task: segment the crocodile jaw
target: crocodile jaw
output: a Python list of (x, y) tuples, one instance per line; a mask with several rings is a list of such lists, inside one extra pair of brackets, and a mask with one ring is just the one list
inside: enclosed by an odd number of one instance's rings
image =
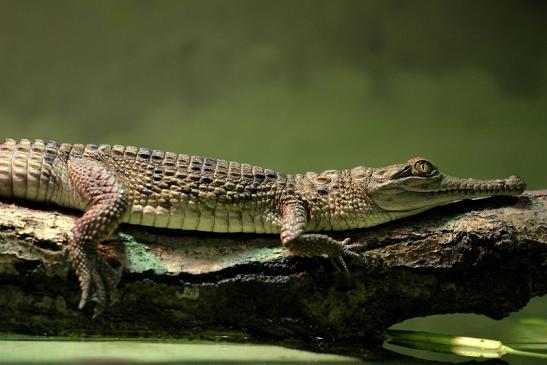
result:
[(526, 186), (522, 179), (516, 176), (511, 176), (505, 179), (489, 180), (463, 179), (439, 174), (431, 178), (422, 178), (410, 177), (406, 179), (402, 179), (396, 184), (387, 184), (374, 189), (370, 194), (370, 198), (383, 210), (389, 212), (407, 212), (411, 214), (445, 204), (466, 199), (473, 199), (499, 195), (508, 196), (521, 194)]

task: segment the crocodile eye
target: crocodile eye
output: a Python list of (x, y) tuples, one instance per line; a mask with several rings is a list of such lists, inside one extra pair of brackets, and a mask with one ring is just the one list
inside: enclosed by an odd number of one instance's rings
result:
[(421, 176), (429, 176), (434, 175), (437, 171), (436, 169), (429, 161), (425, 160), (419, 160), (414, 163), (413, 169), (415, 174)]

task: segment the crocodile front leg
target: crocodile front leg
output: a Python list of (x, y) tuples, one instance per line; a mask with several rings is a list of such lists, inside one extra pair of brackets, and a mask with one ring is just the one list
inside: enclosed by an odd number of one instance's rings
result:
[(117, 285), (120, 279), (121, 271), (113, 269), (97, 251), (97, 243), (109, 237), (118, 226), (122, 217), (128, 206), (128, 196), (126, 190), (109, 169), (97, 161), (83, 158), (72, 158), (68, 164), (70, 183), (82, 197), (90, 203), (90, 207), (76, 223), (72, 231), (73, 235), (68, 247), (70, 258), (78, 276), (82, 293), (79, 308), (82, 309), (88, 301), (92, 290), (95, 290), (98, 296), (99, 302), (95, 309), (95, 316), (99, 315), (107, 305), (113, 304), (116, 300), (117, 294)]
[(293, 253), (299, 256), (317, 256), (326, 255), (333, 259), (338, 260), (347, 271), (343, 257), (359, 257), (359, 254), (353, 252), (348, 248), (349, 238), (342, 241), (336, 240), (328, 235), (315, 233), (304, 233), (308, 218), (307, 212), (303, 204), (297, 201), (292, 201), (284, 205), (282, 212), (281, 242)]

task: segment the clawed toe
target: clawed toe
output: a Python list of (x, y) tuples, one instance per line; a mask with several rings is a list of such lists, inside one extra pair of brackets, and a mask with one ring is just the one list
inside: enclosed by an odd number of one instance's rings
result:
[(352, 251), (361, 249), (362, 250), (364, 246), (362, 245), (364, 244), (357, 243), (353, 243), (346, 246), (346, 248), (347, 250)]
[(86, 274), (80, 276), (80, 285), (82, 293), (79, 305), (79, 309), (83, 309), (90, 300), (90, 296), (93, 291), (97, 294), (97, 303), (94, 310), (94, 318), (102, 314), (107, 307), (117, 302), (118, 298), (117, 286), (121, 277), (121, 268), (115, 269), (110, 266), (105, 259), (100, 256), (97, 256), (89, 261), (88, 270)]
[(121, 278), (122, 272), (122, 267), (116, 268), (111, 267), (105, 259), (101, 258), (100, 263), (101, 280), (104, 288), (105, 293), (104, 302), (108, 305), (112, 305), (118, 301), (118, 294), (117, 287)]
[(349, 271), (345, 262), (342, 256), (337, 256), (333, 257), (330, 257), (330, 259), (332, 264), (338, 272), (343, 272), (348, 273)]
[(88, 278), (88, 280), (84, 282), (80, 281), (81, 294), (80, 301), (78, 307), (81, 311), (84, 308), (87, 303), (89, 299), (90, 291), (90, 281)]
[(342, 254), (343, 256), (352, 257), (357, 257), (361, 256), (357, 253), (352, 250), (359, 247), (362, 245), (355, 243), (351, 244), (351, 239), (349, 238), (345, 238), (341, 243)]

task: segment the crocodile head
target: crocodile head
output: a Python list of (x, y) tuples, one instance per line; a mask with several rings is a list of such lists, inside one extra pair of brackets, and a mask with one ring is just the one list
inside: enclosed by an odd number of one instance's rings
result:
[(406, 163), (373, 169), (368, 182), (368, 196), (383, 210), (389, 212), (400, 212), (396, 215), (409, 215), (451, 202), (467, 199), (472, 199), (498, 195), (517, 195), (522, 193), (526, 186), (522, 179), (516, 176), (511, 176), (505, 179), (487, 180), (463, 179), (445, 175), (439, 172), (437, 168), (428, 160), (421, 158), (413, 158)]

